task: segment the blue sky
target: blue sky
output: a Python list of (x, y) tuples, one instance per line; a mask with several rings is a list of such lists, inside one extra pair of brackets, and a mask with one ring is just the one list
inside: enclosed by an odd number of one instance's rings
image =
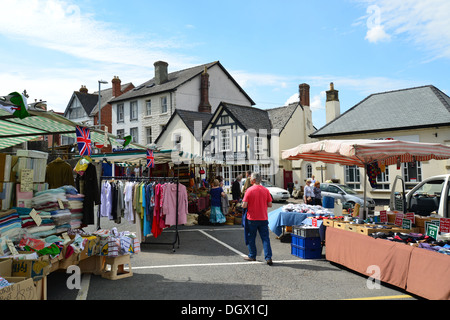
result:
[(90, 0), (65, 1), (55, 0), (0, 0), (2, 19), (0, 27), (0, 95), (26, 89), (29, 95), (29, 102), (39, 99), (46, 100), (51, 110), (64, 111), (73, 92), (85, 84), (91, 93), (98, 90), (98, 79), (110, 81), (115, 76), (119, 76), (123, 83), (131, 82), (136, 85), (153, 78), (153, 63), (159, 59), (169, 62), (169, 72), (219, 60), (256, 103), (256, 107), (264, 109), (278, 107), (298, 98), (298, 84), (307, 82), (311, 87), (311, 105), (314, 125), (319, 128), (325, 124), (325, 93), (332, 81), (338, 91), (342, 113), (373, 93), (431, 84), (450, 95), (449, 75), (450, 71), (450, 0), (324, 0), (320, 1), (292, 0), (268, 1), (264, 0), (222, 1), (192, 0), (142, 1)]

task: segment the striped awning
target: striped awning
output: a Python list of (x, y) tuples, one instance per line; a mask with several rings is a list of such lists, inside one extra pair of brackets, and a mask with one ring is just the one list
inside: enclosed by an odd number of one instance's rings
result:
[[(30, 116), (23, 119), (17, 118), (6, 111), (0, 109), (0, 150), (6, 148), (19, 144), (26, 141), (32, 140), (44, 135), (58, 134), (76, 138), (75, 129), (76, 125), (83, 126), (83, 125), (72, 121), (60, 115), (50, 111), (40, 111), (28, 110)], [(101, 144), (105, 142), (105, 132), (95, 129), (90, 129), (92, 143), (99, 143)], [(108, 133), (106, 137), (111, 145), (121, 145), (116, 141), (117, 137)], [(129, 147), (139, 149), (146, 149), (142, 145), (131, 143)]]
[(376, 161), (380, 164), (389, 165), (395, 164), (398, 162), (427, 161), (432, 159), (441, 160), (450, 159), (450, 147), (441, 144), (429, 143), (412, 142), (396, 140), (378, 140), (359, 139), (355, 140), (326, 140), (300, 145), (294, 148), (282, 151), (282, 159), (293, 160), (299, 160), (301, 159), (313, 162), (318, 162), (331, 163), (345, 165), (354, 165), (362, 167)]
[[(165, 149), (161, 150), (154, 150), (154, 160), (156, 164), (167, 163), (172, 163), (176, 164), (181, 163), (185, 164), (202, 163), (208, 163), (209, 159), (205, 159), (200, 156), (180, 151), (173, 149)], [(139, 163), (145, 166), (146, 162), (146, 151), (133, 151), (129, 152), (125, 151), (124, 152), (97, 154), (91, 155), (91, 159), (100, 161), (104, 159), (116, 163), (127, 163), (135, 165), (139, 164)]]

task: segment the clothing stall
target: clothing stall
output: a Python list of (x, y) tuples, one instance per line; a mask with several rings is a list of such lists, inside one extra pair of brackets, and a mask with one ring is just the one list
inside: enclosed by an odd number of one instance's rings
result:
[[(154, 244), (171, 245), (174, 252), (176, 243), (180, 244), (180, 239), (178, 231), (179, 224), (185, 224), (187, 220), (188, 207), (187, 192), (186, 187), (179, 183), (178, 177), (133, 177), (123, 176), (119, 177), (101, 176), (101, 203), (98, 213), (97, 228), (100, 229), (100, 217), (106, 217), (120, 224), (122, 219), (137, 226), (135, 231), (142, 244)], [(169, 243), (161, 242), (150, 242), (146, 240), (151, 236), (156, 239), (160, 236), (164, 229), (173, 227), (175, 231), (174, 241)]]

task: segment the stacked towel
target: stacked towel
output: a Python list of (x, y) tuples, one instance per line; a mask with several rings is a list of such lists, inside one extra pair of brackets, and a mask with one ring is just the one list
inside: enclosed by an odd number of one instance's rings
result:
[(20, 217), (16, 210), (12, 209), (10, 210), (0, 211), (0, 234), (2, 237), (7, 236), (12, 240), (20, 236), (20, 234), (22, 226)]
[(66, 197), (68, 201), (68, 209), (70, 210), (72, 219), (71, 220), (70, 225), (72, 229), (76, 229), (81, 227), (82, 223), (83, 213), (83, 207), (84, 195), (76, 192), (73, 192), (73, 190), (71, 190), (66, 193)]

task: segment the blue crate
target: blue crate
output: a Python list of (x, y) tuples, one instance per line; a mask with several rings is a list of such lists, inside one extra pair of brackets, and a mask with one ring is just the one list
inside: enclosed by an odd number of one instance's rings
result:
[(291, 234), (291, 244), (305, 248), (317, 248), (317, 249), (321, 248), (321, 241), (320, 237), (309, 237), (307, 238), (303, 237), (293, 234)]
[(291, 244), (291, 254), (297, 257), (304, 259), (320, 259), (322, 256), (322, 248), (305, 248), (295, 245)]

